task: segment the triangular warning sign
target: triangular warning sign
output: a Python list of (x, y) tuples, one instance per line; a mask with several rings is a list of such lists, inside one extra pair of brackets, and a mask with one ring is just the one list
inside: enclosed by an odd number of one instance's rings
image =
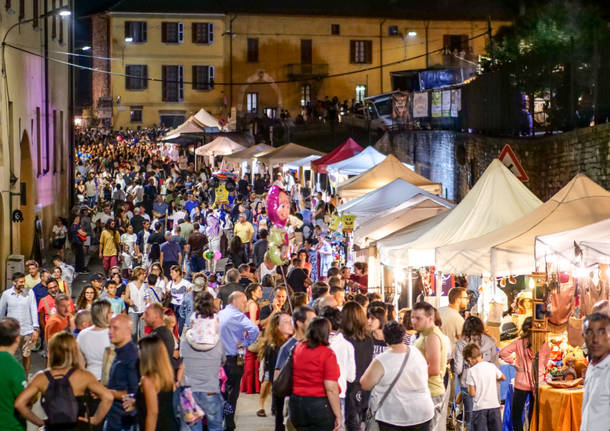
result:
[(499, 159), (518, 179), (524, 182), (529, 181), (529, 177), (525, 172), (521, 164), (509, 144), (505, 145), (500, 154)]

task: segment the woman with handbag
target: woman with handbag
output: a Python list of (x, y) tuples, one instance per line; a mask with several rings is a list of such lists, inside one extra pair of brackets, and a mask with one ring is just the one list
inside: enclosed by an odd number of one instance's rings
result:
[[(241, 382), (241, 392), (249, 394), (260, 393), (260, 386), (259, 371), (260, 363), (257, 357), (258, 352), (258, 348), (260, 344), (260, 335), (258, 341), (248, 347), (244, 359), (244, 373)], [(262, 296), (262, 289), (260, 285), (256, 283), (250, 283), (245, 291), (248, 301), (246, 305), (246, 315), (262, 330), (259, 321), (260, 308), (258, 301)], [(259, 408), (257, 414), (261, 413)]]
[(305, 340), (294, 347), (292, 362), (292, 393), (289, 400), (289, 414), (291, 422), (297, 431), (308, 430), (331, 431), (338, 431), (342, 425), (341, 406), (340, 406), (338, 381), (340, 374), (339, 366), (335, 354), (329, 346), (329, 338), (331, 326), (329, 321), (323, 318), (317, 317), (312, 320), (307, 328)]
[(393, 430), (425, 431), (429, 430), (430, 422), (434, 414), (434, 407), (428, 386), (428, 366), (426, 360), (419, 350), (406, 345), (402, 342), (405, 334), (405, 328), (394, 320), (385, 324), (383, 328), (384, 337), (389, 348), (374, 359), (369, 366), (360, 380), (361, 387), (365, 390), (372, 390), (371, 397), (371, 402), (367, 419), (366, 430), (394, 431)]

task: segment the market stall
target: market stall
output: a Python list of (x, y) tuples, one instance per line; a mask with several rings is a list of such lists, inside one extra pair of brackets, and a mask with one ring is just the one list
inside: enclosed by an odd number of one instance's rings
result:
[(239, 166), (242, 172), (249, 172), (253, 175), (258, 173), (258, 162), (256, 157), (264, 154), (275, 149), (273, 147), (264, 143), (260, 143), (226, 156), (223, 158), (223, 162), (229, 165)]
[(325, 153), (293, 143), (288, 143), (262, 155), (256, 156), (257, 160), (261, 161), (271, 167), (299, 160), (312, 155), (323, 156)]
[(210, 166), (213, 166), (213, 160), (215, 156), (222, 155), (228, 155), (246, 149), (246, 147), (242, 145), (235, 142), (229, 138), (225, 136), (220, 136), (215, 139), (209, 143), (203, 146), (196, 148), (195, 153), (198, 156), (210, 157)]
[(337, 186), (337, 191), (340, 196), (346, 200), (356, 198), (366, 194), (387, 184), (400, 177), (407, 182), (423, 189), (431, 193), (438, 195), (442, 195), (442, 185), (434, 182), (418, 174), (407, 167), (393, 155), (388, 155), (382, 162), (365, 172), (353, 178), (342, 183)]
[(194, 116), (190, 116), (185, 122), (173, 129), (163, 136), (162, 141), (166, 142), (174, 140), (180, 138), (201, 139), (202, 135), (204, 132), (204, 127), (196, 120)]
[(224, 130), (223, 126), (220, 124), (219, 120), (212, 115), (203, 108), (201, 108), (193, 117), (196, 122), (202, 127), (208, 129), (208, 131), (213, 131), (209, 129), (218, 129), (215, 131), (220, 131)]
[(376, 150), (373, 146), (369, 146), (356, 155), (347, 159), (337, 162), (328, 165), (326, 168), (332, 182), (339, 183), (347, 180), (348, 176), (359, 175), (365, 172), (375, 166), (384, 161), (387, 156)]
[(362, 147), (351, 138), (348, 138), (347, 140), (324, 156), (311, 163), (313, 171), (319, 174), (327, 174), (327, 166), (353, 157), (363, 151)]

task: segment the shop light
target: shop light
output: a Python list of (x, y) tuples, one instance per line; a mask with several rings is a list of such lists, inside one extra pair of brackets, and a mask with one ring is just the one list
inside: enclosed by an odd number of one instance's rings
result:
[(404, 282), (406, 279), (406, 275), (403, 269), (401, 268), (394, 268), (393, 271), (394, 278), (395, 282), (400, 283), (404, 283)]

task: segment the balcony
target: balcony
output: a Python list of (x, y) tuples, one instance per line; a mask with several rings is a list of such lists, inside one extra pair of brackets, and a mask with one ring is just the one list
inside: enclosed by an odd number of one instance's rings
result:
[(288, 64), (285, 66), (286, 70), (286, 74), (287, 78), (291, 80), (304, 79), (314, 79), (323, 77), (328, 75), (328, 64)]

